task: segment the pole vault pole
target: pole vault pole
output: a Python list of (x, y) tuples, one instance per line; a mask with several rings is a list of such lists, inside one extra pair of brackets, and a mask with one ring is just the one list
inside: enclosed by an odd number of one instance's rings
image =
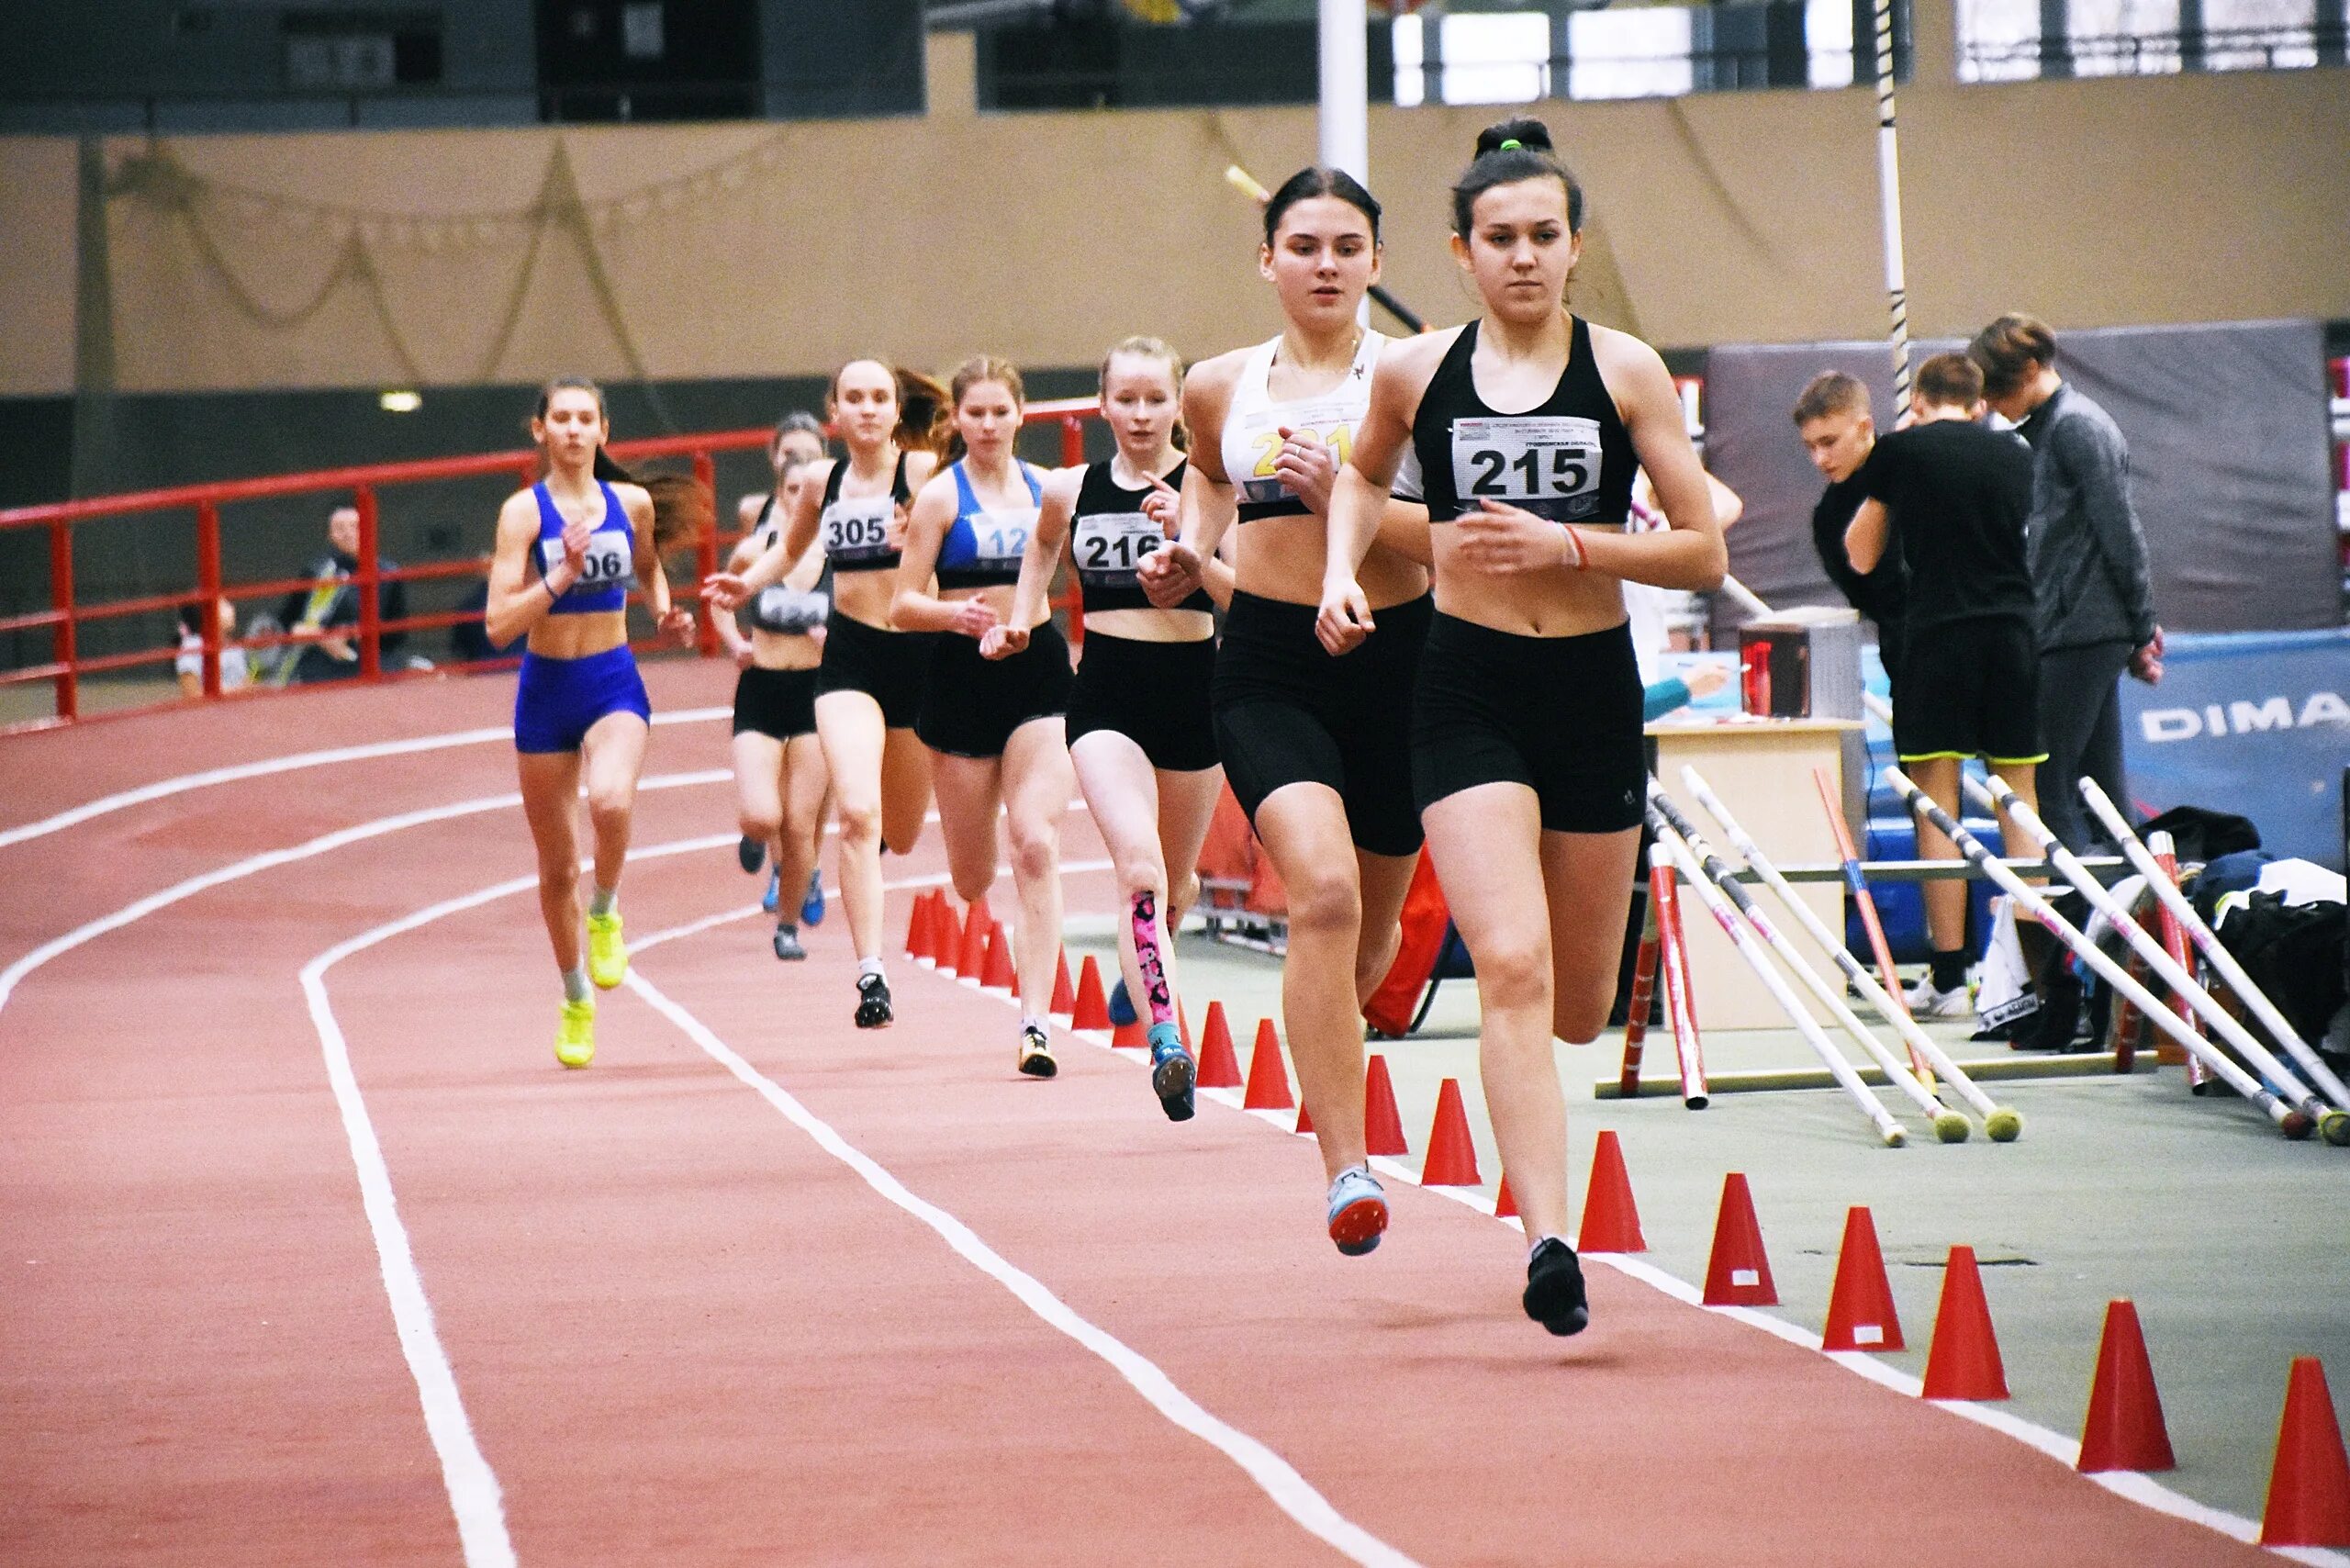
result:
[(1894, 373), (1896, 418), (1908, 405), (1911, 379), (1896, 116), (1892, 0), (1874, 0), (1874, 20), (1878, 123), (1877, 145), (1885, 278), (1889, 311), (1889, 346)]

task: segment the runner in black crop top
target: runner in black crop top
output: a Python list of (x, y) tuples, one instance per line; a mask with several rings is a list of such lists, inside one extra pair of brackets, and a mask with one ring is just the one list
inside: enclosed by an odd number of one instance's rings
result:
[(890, 523), (896, 511), (912, 500), (907, 478), (907, 454), (901, 451), (897, 457), (886, 507), (882, 496), (842, 499), (841, 488), (850, 465), (846, 459), (833, 463), (819, 505), (819, 538), (835, 574), (897, 570), (901, 552), (889, 542)]
[[(1080, 581), (1083, 611), (1088, 614), (1118, 610), (1151, 610), (1156, 608), (1141, 588), (1136, 571), (1143, 558), (1165, 543), (1165, 531), (1143, 512), (1143, 501), (1154, 492), (1148, 487), (1128, 489), (1115, 483), (1112, 463), (1105, 461), (1087, 465), (1070, 514), (1069, 543), (1072, 565)], [(1185, 599), (1175, 608), (1212, 612), (1214, 602), (1203, 587)], [(1159, 482), (1169, 488), (1180, 492), (1188, 465), (1180, 461)]]
[(1505, 501), (1561, 523), (1621, 526), (1628, 518), (1639, 460), (1616, 404), (1595, 364), (1588, 323), (1572, 317), (1569, 360), (1547, 398), (1532, 409), (1507, 414), (1493, 409), (1477, 395), (1472, 365), (1482, 323), (1473, 321), (1461, 330), (1427, 385), (1413, 422), (1412, 442), (1433, 523), (1452, 522), (1487, 498)]

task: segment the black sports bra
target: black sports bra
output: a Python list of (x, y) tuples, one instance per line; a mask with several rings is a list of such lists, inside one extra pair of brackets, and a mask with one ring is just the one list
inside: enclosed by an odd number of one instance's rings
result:
[(1547, 399), (1523, 413), (1503, 414), (1492, 409), (1476, 394), (1472, 362), (1481, 323), (1473, 320), (1457, 337), (1427, 386), (1414, 422), (1412, 447), (1419, 461), (1432, 523), (1451, 522), (1489, 497), (1563, 523), (1622, 524), (1628, 519), (1638, 460), (1628, 431), (1594, 360), (1588, 323), (1572, 317), (1569, 360)]
[(825, 483), (820, 510), (819, 535), (828, 559), (836, 574), (896, 570), (901, 553), (889, 543), (890, 527), (897, 510), (912, 499), (906, 477), (907, 454), (898, 455), (890, 494), (844, 498), (840, 492), (851, 461), (845, 457), (834, 462)]
[[(1072, 558), (1080, 584), (1084, 611), (1156, 608), (1140, 585), (1136, 570), (1142, 560), (1166, 543), (1162, 528), (1142, 512), (1141, 504), (1150, 492), (1147, 487), (1128, 489), (1114, 483), (1110, 461), (1089, 465), (1082, 478), (1071, 516), (1070, 541)], [(1175, 608), (1213, 611), (1213, 599), (1201, 588)], [(1180, 490), (1187, 465), (1180, 461), (1161, 482)]]

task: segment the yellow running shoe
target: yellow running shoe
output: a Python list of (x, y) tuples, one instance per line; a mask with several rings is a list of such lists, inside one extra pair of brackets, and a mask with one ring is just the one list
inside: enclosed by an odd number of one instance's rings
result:
[(594, 1036), (595, 1004), (590, 998), (575, 1002), (565, 1001), (561, 1006), (554, 1050), (557, 1060), (566, 1069), (584, 1069), (592, 1061), (595, 1050)]
[(622, 921), (619, 911), (615, 908), (605, 915), (588, 914), (586, 923), (588, 944), (588, 972), (593, 984), (599, 989), (611, 990), (621, 985), (628, 970), (628, 953), (622, 935)]

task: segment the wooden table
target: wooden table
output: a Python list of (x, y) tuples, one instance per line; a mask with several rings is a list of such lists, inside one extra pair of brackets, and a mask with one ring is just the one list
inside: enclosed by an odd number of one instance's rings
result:
[[(1739, 718), (1714, 722), (1660, 721), (1646, 727), (1658, 747), (1657, 774), (1668, 793), (1729, 862), (1739, 861), (1715, 821), (1700, 807), (1682, 781), (1682, 768), (1693, 765), (1775, 866), (1836, 862), (1835, 840), (1813, 780), (1815, 767), (1827, 767), (1841, 801), (1845, 738), (1861, 729), (1854, 720)], [(1684, 920), (1701, 1030), (1790, 1027), (1787, 1017), (1691, 892), (1683, 894)], [(1844, 930), (1844, 890), (1838, 884), (1802, 886), (1798, 894), (1831, 932)], [(1752, 885), (1758, 902), (1822, 973), (1833, 974), (1830, 962), (1787, 916), (1769, 890)]]

